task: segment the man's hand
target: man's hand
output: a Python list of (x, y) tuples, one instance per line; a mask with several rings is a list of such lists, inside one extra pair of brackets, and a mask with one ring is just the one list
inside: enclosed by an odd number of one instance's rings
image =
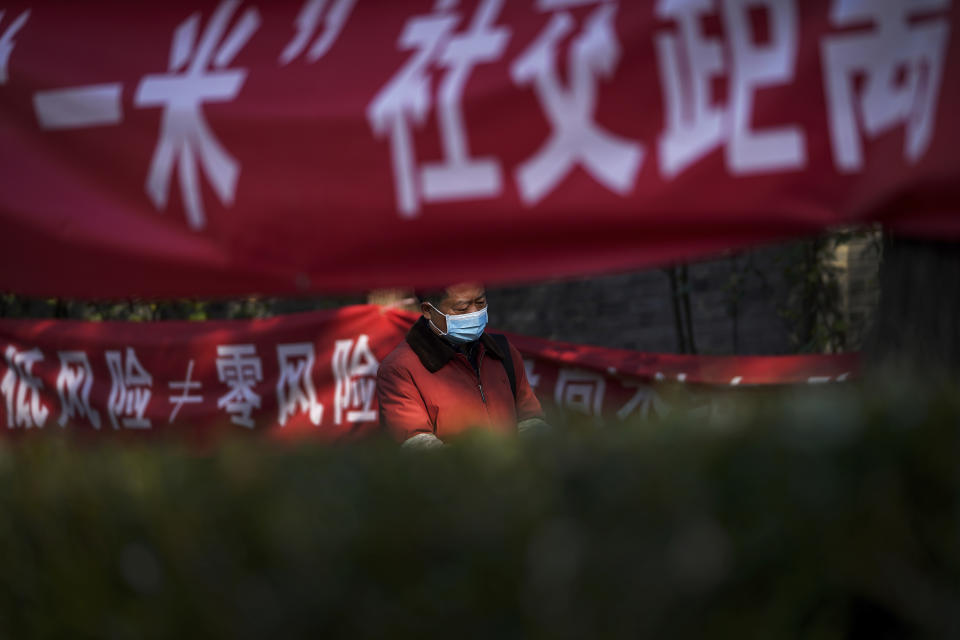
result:
[(414, 450), (424, 450), (440, 448), (445, 446), (443, 442), (433, 434), (427, 433), (420, 433), (409, 438), (402, 443), (401, 447), (405, 449)]
[(523, 437), (535, 436), (538, 435), (548, 433), (553, 429), (544, 419), (537, 417), (522, 420), (518, 423), (517, 427), (519, 435)]

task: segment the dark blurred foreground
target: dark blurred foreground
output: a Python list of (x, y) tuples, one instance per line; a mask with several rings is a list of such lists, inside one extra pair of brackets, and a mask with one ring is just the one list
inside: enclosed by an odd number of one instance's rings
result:
[(211, 453), (197, 454), (170, 443), (123, 447), (83, 445), (47, 434), (0, 448), (0, 629), (2, 637), (140, 638), (200, 637), (501, 638), (958, 638), (960, 629), (960, 385), (906, 388), (895, 383), (872, 383), (745, 397), (736, 410), (710, 425), (691, 417), (602, 429), (584, 425), (521, 443), (478, 433), (441, 451), (406, 454), (385, 441), (335, 447), (281, 445), (251, 438), (226, 443)]

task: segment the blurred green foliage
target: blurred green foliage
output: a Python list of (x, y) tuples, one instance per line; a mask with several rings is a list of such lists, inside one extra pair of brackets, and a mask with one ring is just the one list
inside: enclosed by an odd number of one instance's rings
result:
[(893, 382), (754, 395), (710, 425), (679, 415), (670, 422), (636, 422), (605, 430), (584, 424), (525, 441), (475, 432), (439, 451), (411, 453), (379, 440), (335, 446), (281, 444), (250, 435), (201, 453), (171, 441), (109, 446), (70, 439), (60, 431), (29, 434), (0, 448), (0, 633), (3, 637), (138, 638), (202, 637), (499, 638), (960, 638), (960, 475), (958, 471), (960, 408), (956, 385), (913, 389)]
[(852, 331), (845, 306), (841, 274), (844, 269), (836, 263), (837, 249), (856, 240), (867, 242), (877, 260), (881, 259), (881, 234), (877, 225), (863, 227), (843, 228), (792, 243), (778, 259), (788, 288), (787, 299), (777, 305), (778, 313), (786, 324), (795, 350), (801, 353), (836, 353), (848, 350)]
[(819, 236), (796, 243), (789, 254), (782, 259), (784, 274), (790, 288), (787, 303), (778, 307), (778, 312), (789, 327), (791, 341), (799, 352), (836, 352), (845, 350), (847, 329), (842, 307), (842, 296), (839, 279), (839, 269), (832, 262), (833, 254), (838, 243), (835, 236)]

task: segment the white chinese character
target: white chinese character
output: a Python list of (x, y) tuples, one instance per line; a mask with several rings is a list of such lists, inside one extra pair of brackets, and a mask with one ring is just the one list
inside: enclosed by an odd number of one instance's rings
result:
[(633, 396), (617, 411), (617, 416), (619, 420), (623, 421), (635, 411), (639, 410), (639, 415), (644, 419), (648, 418), (652, 412), (659, 416), (665, 416), (669, 410), (668, 406), (651, 386), (639, 383), (624, 382), (624, 387), (635, 387), (637, 390)]
[(559, 45), (574, 27), (574, 20), (569, 12), (555, 13), (535, 41), (512, 65), (511, 72), (514, 82), (521, 86), (532, 85), (552, 129), (550, 137), (535, 155), (520, 165), (515, 172), (521, 196), (525, 204), (534, 204), (547, 195), (578, 163), (596, 180), (615, 193), (625, 195), (632, 189), (644, 155), (643, 146), (601, 129), (592, 119), (596, 107), (598, 78), (612, 76), (620, 56), (620, 50), (614, 26), (616, 5), (604, 4), (593, 11), (582, 30), (571, 42), (568, 57), (568, 87), (563, 87), (558, 71)]
[(355, 340), (336, 340), (332, 362), (332, 368), (335, 379), (334, 412), (335, 424), (341, 424), (345, 413), (346, 421), (351, 423), (377, 420), (376, 412), (372, 408), (372, 403), (375, 396), (376, 378), (379, 363), (370, 349), (368, 335), (362, 334)]
[(66, 425), (69, 420), (86, 417), (95, 429), (100, 429), (100, 414), (90, 406), (90, 393), (93, 382), (93, 372), (86, 353), (82, 351), (59, 351), (60, 369), (56, 382), (56, 388), (61, 404), (61, 413), (57, 423), (62, 427)]
[[(502, 181), (500, 163), (494, 158), (471, 158), (461, 104), (466, 81), (475, 65), (497, 60), (505, 49), (509, 34), (509, 29), (493, 26), (504, 0), (482, 0), (466, 32), (455, 36), (453, 32), (460, 19), (459, 15), (448, 11), (449, 2), (439, 2), (436, 13), (414, 17), (408, 21), (398, 42), (402, 50), (415, 50), (406, 63), (377, 95), (368, 107), (367, 116), (377, 136), (389, 136), (398, 207), (402, 216), (413, 217), (419, 212), (421, 199), (428, 202), (461, 199), (493, 197), (501, 192)], [(431, 84), (427, 70), (432, 63), (447, 69), (439, 88), (437, 111), (444, 157), (442, 162), (417, 167), (410, 127), (423, 123), (431, 107)]]
[(203, 170), (221, 202), (227, 205), (232, 203), (239, 171), (239, 164), (220, 144), (209, 128), (201, 110), (203, 102), (229, 102), (237, 96), (246, 78), (246, 69), (226, 69), (259, 26), (260, 16), (254, 8), (248, 8), (224, 38), (228, 24), (238, 4), (238, 0), (223, 0), (215, 11), (202, 34), (198, 34), (201, 14), (196, 12), (178, 26), (174, 34), (169, 58), (169, 73), (144, 76), (135, 93), (134, 104), (141, 107), (164, 107), (159, 141), (154, 152), (146, 185), (147, 193), (158, 210), (166, 207), (174, 165), (176, 164), (189, 225), (195, 229), (203, 229), (206, 223), (197, 168), (197, 155)]
[(172, 424), (178, 413), (184, 404), (194, 404), (203, 402), (203, 395), (194, 395), (189, 392), (193, 389), (200, 389), (203, 384), (199, 381), (195, 381), (191, 380), (192, 373), (194, 365), (194, 359), (189, 359), (185, 380), (168, 382), (168, 387), (172, 390), (177, 390), (181, 391), (180, 395), (167, 397), (170, 403), (175, 405), (169, 417), (168, 423)]
[(287, 418), (297, 413), (306, 411), (312, 423), (319, 426), (323, 415), (323, 405), (317, 400), (312, 379), (312, 370), (315, 359), (314, 347), (311, 342), (277, 345), (278, 364), (280, 373), (277, 384), (278, 421), (281, 426), (285, 425)]
[[(860, 133), (860, 126), (867, 137), (875, 137), (899, 124), (905, 125), (904, 153), (910, 163), (918, 161), (930, 144), (934, 130), (936, 110), (949, 34), (949, 23), (941, 16), (917, 22), (914, 17), (949, 8), (950, 0), (835, 0), (830, 16), (833, 26), (843, 27), (872, 22), (875, 29), (866, 33), (858, 31), (825, 37), (821, 45), (824, 81), (834, 161), (840, 172), (855, 172), (864, 166)], [(864, 82), (861, 91), (855, 92), (855, 77), (862, 73)]]
[(252, 429), (255, 425), (251, 415), (253, 409), (261, 407), (261, 397), (252, 389), (255, 384), (263, 380), (261, 359), (256, 354), (255, 346), (251, 344), (243, 345), (221, 345), (216, 348), (218, 357), (216, 362), (219, 380), (231, 389), (219, 399), (217, 405), (231, 414), (231, 422)]
[(33, 375), (32, 368), (36, 362), (43, 360), (43, 354), (38, 348), (19, 352), (10, 344), (3, 355), (8, 370), (0, 383), (0, 391), (5, 396), (8, 428), (19, 427), (43, 427), (49, 414), (49, 409), (41, 402), (40, 391), (44, 386), (41, 379)]
[(593, 372), (577, 370), (562, 369), (559, 373), (554, 390), (554, 401), (557, 407), (572, 410), (590, 416), (601, 417), (605, 389), (605, 380), (603, 376)]
[(119, 124), (123, 121), (122, 95), (123, 87), (122, 83), (107, 83), (36, 92), (33, 97), (34, 111), (41, 129), (54, 130), (99, 127)]
[[(723, 16), (730, 51), (729, 72), (730, 95), (728, 107), (711, 106), (710, 80), (726, 70), (719, 41), (705, 36), (702, 25), (704, 15), (714, 10), (715, 0), (660, 0), (657, 5), (657, 17), (674, 20), (678, 26), (678, 34), (666, 32), (656, 36), (657, 57), (665, 102), (666, 130), (659, 141), (658, 152), (661, 173), (672, 178), (688, 166), (724, 143), (726, 165), (733, 174), (744, 174), (803, 168), (806, 162), (805, 136), (798, 126), (787, 126), (759, 131), (752, 128), (754, 94), (757, 89), (788, 83), (794, 78), (797, 49), (797, 26), (796, 9), (793, 1), (761, 0), (722, 0)], [(758, 45), (751, 28), (750, 12), (759, 6), (765, 7), (771, 34), (767, 43)]]
[(536, 389), (538, 387), (540, 380), (540, 374), (535, 373), (535, 366), (536, 364), (534, 360), (527, 359), (523, 359), (523, 362), (525, 370), (525, 374), (529, 384), (532, 389)]
[(725, 70), (720, 44), (716, 39), (705, 37), (702, 26), (703, 15), (713, 11), (714, 0), (660, 0), (655, 8), (658, 17), (676, 21), (679, 33), (675, 35), (667, 31), (657, 34), (655, 40), (658, 64), (665, 103), (666, 130), (659, 140), (658, 151), (659, 165), (664, 176), (673, 177), (687, 166), (721, 144), (724, 137), (725, 112), (722, 108), (711, 106), (710, 79)]
[[(151, 429), (151, 420), (144, 415), (152, 394), (152, 377), (140, 363), (133, 348), (127, 347), (124, 353), (119, 350), (110, 350), (105, 352), (105, 357), (111, 377), (111, 389), (108, 401), (108, 413), (114, 429), (119, 429), (122, 422), (123, 427), (133, 429)], [(118, 424), (118, 417), (122, 418)]]
[[(805, 135), (798, 126), (792, 125), (758, 131), (751, 128), (754, 92), (758, 89), (785, 84), (794, 79), (798, 42), (798, 24), (794, 0), (723, 0), (724, 16), (731, 51), (730, 108), (731, 129), (726, 149), (726, 165), (733, 174), (759, 173), (790, 169), (802, 169), (806, 163)], [(751, 28), (750, 12), (759, 5), (766, 7), (769, 27), (769, 38), (767, 44), (755, 44), (756, 37)]]
[(314, 62), (322, 57), (333, 45), (344, 26), (357, 0), (334, 0), (325, 14), (326, 0), (305, 0), (303, 5), (295, 21), (297, 33), (280, 55), (279, 61), (281, 65), (286, 65), (302, 53), (322, 20), (324, 24), (324, 29), (306, 55), (308, 62)]
[[(0, 85), (5, 84), (8, 78), (8, 67), (9, 59), (15, 45), (14, 38), (18, 31), (23, 27), (30, 15), (30, 10), (26, 10), (21, 13), (13, 21), (4, 31), (0, 32)], [(5, 13), (4, 10), (0, 10), (0, 22), (1, 24)]]

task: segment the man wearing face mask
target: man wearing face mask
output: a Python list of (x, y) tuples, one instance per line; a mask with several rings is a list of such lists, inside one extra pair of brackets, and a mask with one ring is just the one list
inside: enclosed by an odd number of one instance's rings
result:
[(471, 427), (524, 432), (545, 428), (542, 409), (528, 382), (520, 353), (501, 335), (485, 333), (487, 306), (484, 286), (473, 283), (451, 285), (439, 293), (422, 296), (421, 315), (402, 343), (384, 359), (378, 372), (377, 389), (381, 425), (406, 447), (428, 448), (442, 445), (445, 439)]

